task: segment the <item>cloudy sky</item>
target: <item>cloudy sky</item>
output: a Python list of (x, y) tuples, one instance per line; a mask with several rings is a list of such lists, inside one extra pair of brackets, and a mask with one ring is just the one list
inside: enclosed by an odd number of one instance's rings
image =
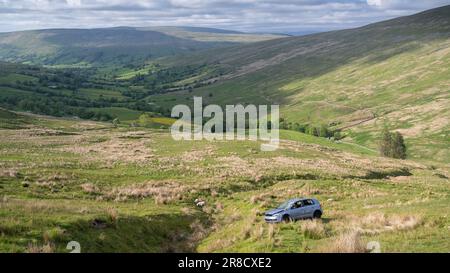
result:
[(253, 32), (307, 33), (321, 31), (354, 27), (399, 16), (411, 14), (431, 8), (450, 4), (450, 0), (273, 0), (0, 0), (0, 32), (30, 29), (51, 28), (87, 28), (121, 26), (192, 26), (211, 27)]

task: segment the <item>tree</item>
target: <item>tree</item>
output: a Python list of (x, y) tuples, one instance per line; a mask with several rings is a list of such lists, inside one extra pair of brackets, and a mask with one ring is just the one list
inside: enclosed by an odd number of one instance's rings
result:
[(306, 131), (307, 126), (302, 124), (299, 124), (298, 129), (299, 132), (305, 133)]
[(407, 156), (406, 153), (407, 148), (406, 147), (403, 136), (398, 132), (392, 133), (386, 128), (382, 131), (382, 135), (379, 148), (380, 152), (381, 155), (384, 156), (399, 159), (406, 159)]
[(309, 125), (306, 130), (306, 133), (313, 136), (319, 136), (319, 130), (316, 126), (310, 125)]
[(333, 136), (336, 141), (338, 141), (342, 139), (343, 137), (340, 131), (335, 131)]
[(326, 125), (321, 125), (318, 129), (318, 136), (321, 137), (328, 137), (329, 135), (329, 133), (328, 129)]
[(119, 118), (115, 118), (112, 122), (114, 126), (114, 127), (118, 127), (120, 123), (120, 119)]
[(385, 127), (382, 133), (381, 140), (379, 146), (380, 153), (382, 156), (389, 157), (393, 157), (392, 150), (392, 135), (390, 131), (386, 128)]
[(138, 122), (139, 126), (144, 127), (150, 127), (154, 124), (152, 119), (151, 118), (149, 114), (145, 113), (139, 116)]
[(393, 152), (393, 157), (399, 159), (406, 159), (406, 145), (405, 145), (403, 136), (398, 132), (397, 131), (394, 135), (393, 133), (393, 146), (392, 144)]

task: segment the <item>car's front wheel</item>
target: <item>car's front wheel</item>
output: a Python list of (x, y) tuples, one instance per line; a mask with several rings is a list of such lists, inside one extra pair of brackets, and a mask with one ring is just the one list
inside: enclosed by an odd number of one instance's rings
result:
[(284, 215), (282, 218), (283, 222), (288, 223), (293, 221), (293, 219), (288, 215)]
[(318, 210), (316, 210), (313, 215), (314, 218), (316, 219), (320, 219), (322, 216), (322, 212)]

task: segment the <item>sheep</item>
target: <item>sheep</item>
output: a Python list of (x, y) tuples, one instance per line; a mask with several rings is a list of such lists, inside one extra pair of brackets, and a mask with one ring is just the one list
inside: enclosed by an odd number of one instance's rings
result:
[(195, 205), (198, 207), (204, 207), (206, 203), (206, 202), (202, 200), (197, 198), (197, 199), (194, 200)]

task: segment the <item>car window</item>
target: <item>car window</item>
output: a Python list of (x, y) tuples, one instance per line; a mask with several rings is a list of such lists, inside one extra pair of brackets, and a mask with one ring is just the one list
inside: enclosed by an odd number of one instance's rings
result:
[(277, 208), (280, 209), (284, 209), (282, 210), (287, 209), (288, 209), (290, 202), (288, 201), (284, 203)]
[(309, 206), (314, 205), (314, 202), (312, 200), (308, 199), (309, 200), (304, 200), (303, 203), (304, 206)]
[(303, 202), (299, 201), (297, 202), (292, 205), (292, 209), (296, 209), (302, 207), (302, 203)]

